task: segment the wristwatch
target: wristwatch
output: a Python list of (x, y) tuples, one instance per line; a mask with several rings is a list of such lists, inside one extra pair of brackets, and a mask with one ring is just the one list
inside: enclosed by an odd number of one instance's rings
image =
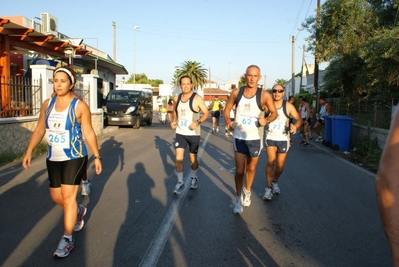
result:
[(97, 155), (99, 156), (94, 156), (94, 159), (97, 159), (102, 160), (102, 159), (101, 155)]
[(199, 118), (196, 122), (199, 124), (203, 123), (202, 122)]

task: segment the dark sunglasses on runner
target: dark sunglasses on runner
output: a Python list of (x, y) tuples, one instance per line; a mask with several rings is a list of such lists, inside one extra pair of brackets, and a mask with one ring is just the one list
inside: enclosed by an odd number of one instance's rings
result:
[(273, 89), (272, 90), (273, 93), (278, 93), (276, 92), (281, 93), (285, 91), (283, 90), (279, 89), (281, 90)]

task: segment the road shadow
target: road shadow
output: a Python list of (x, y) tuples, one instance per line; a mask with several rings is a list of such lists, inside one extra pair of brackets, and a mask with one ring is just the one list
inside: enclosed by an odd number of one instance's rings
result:
[(134, 167), (134, 172), (129, 175), (127, 180), (128, 198), (128, 202), (125, 219), (119, 230), (115, 246), (113, 260), (113, 266), (137, 266), (143, 256), (138, 251), (145, 251), (150, 245), (153, 236), (159, 226), (161, 219), (157, 220), (152, 216), (146, 216), (147, 211), (153, 214), (158, 213), (162, 215), (164, 213), (165, 207), (153, 197), (151, 191), (155, 186), (153, 179), (148, 175), (143, 163), (139, 162)]

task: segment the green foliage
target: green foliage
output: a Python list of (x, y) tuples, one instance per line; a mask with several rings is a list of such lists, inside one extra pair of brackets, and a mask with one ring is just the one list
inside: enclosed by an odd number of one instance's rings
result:
[(391, 0), (337, 0), (325, 2), (318, 11), (318, 16), (308, 17), (301, 27), (311, 33), (308, 39), (308, 50), (315, 54), (317, 62), (329, 62), (324, 79), (325, 84), (323, 88), (331, 94), (348, 97), (361, 96), (367, 97), (375, 94), (399, 91), (399, 46), (397, 46), (397, 37), (399, 33), (397, 14), (399, 2)]
[[(7, 153), (0, 154), (0, 166), (22, 159), (24, 155), (24, 153), (15, 153), (11, 151), (10, 151)], [(46, 142), (41, 142), (34, 150), (32, 154), (33, 157), (40, 155), (44, 153), (47, 153), (47, 149), (48, 147)]]
[(284, 85), (287, 81), (287, 80), (280, 78), (281, 79), (276, 79), (275, 82), (275, 84)]
[(246, 86), (246, 81), (245, 74), (243, 74), (242, 76), (241, 74), (239, 81), (238, 88), (240, 88), (244, 86)]
[(148, 77), (143, 73), (139, 74), (137, 74), (136, 73), (135, 78), (133, 74), (132, 74), (126, 82), (126, 84), (133, 84), (135, 79), (135, 83), (138, 84), (149, 84), (154, 87), (159, 87), (159, 84), (163, 84), (163, 80), (157, 79), (148, 79)]
[(173, 80), (173, 84), (178, 85), (179, 85), (180, 79), (180, 78), (184, 76), (188, 76), (191, 78), (194, 90), (198, 89), (199, 87), (203, 87), (207, 82), (207, 70), (199, 63), (195, 61), (186, 61), (181, 64), (181, 66), (177, 68), (174, 74)]
[(357, 144), (357, 149), (356, 153), (360, 155), (367, 164), (369, 164), (377, 166), (379, 163), (381, 157), (382, 151), (383, 150), (379, 147), (377, 138), (372, 139), (371, 134), (371, 128), (369, 125), (367, 131), (365, 135)]

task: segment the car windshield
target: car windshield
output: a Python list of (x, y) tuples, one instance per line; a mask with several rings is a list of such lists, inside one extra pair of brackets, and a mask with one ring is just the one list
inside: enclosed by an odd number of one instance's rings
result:
[(128, 91), (120, 91), (116, 92), (110, 92), (107, 98), (107, 101), (114, 102), (124, 102), (133, 103), (137, 102), (140, 92), (134, 91), (136, 92)]

